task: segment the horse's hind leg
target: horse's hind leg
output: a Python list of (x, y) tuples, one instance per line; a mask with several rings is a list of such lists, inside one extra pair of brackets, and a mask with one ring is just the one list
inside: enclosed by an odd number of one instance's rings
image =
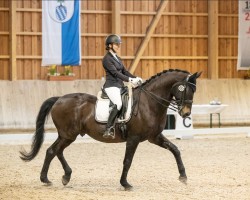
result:
[(62, 177), (62, 181), (63, 185), (67, 185), (70, 180), (72, 171), (70, 167), (65, 159), (63, 155), (63, 151), (61, 154), (60, 152), (57, 156), (61, 163), (63, 167), (65, 173)]
[(57, 156), (61, 163), (65, 173), (62, 177), (62, 181), (63, 185), (67, 185), (70, 180), (72, 171), (70, 167), (65, 159), (63, 154), (63, 150), (73, 142), (72, 140), (65, 140), (65, 142), (63, 146), (61, 146), (61, 148), (58, 153)]
[(180, 175), (179, 180), (183, 182), (184, 183), (186, 183), (187, 179), (186, 172), (185, 173), (185, 168), (182, 161), (180, 152), (177, 147), (161, 134), (158, 134), (152, 141), (152, 139), (148, 141), (155, 144), (166, 149), (167, 149), (172, 152), (176, 160), (178, 168)]
[(56, 141), (47, 149), (45, 158), (43, 166), (40, 177), (40, 179), (42, 182), (47, 184), (50, 185), (51, 183), (48, 178), (47, 176), (50, 164), (54, 157), (57, 155), (62, 164), (65, 171), (65, 175), (70, 176), (69, 174), (71, 174), (71, 170), (68, 165), (64, 158), (62, 153), (65, 148), (71, 143), (73, 142), (72, 140), (68, 140), (58, 137)]
[(51, 183), (48, 178), (47, 176), (49, 167), (51, 162), (55, 156), (56, 154), (55, 149), (54, 151), (55, 146), (59, 143), (60, 139), (58, 137), (57, 140), (47, 149), (45, 158), (44, 162), (40, 176), (40, 178), (41, 182), (45, 183), (49, 185), (51, 184)]

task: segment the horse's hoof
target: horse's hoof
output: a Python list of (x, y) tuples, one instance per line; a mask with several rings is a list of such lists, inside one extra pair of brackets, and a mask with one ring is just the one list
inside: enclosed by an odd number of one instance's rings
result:
[(132, 191), (133, 190), (133, 186), (129, 185), (131, 186), (125, 187), (124, 186), (125, 191)]
[(133, 188), (133, 186), (127, 183), (122, 185), (123, 186), (125, 191), (131, 191)]
[(52, 184), (52, 182), (47, 179), (48, 180), (41, 180), (41, 182), (45, 184), (47, 186), (51, 186)]
[(47, 186), (53, 185), (52, 184), (52, 182), (47, 179), (49, 178), (40, 177), (41, 182), (43, 183)]
[(45, 186), (51, 186), (52, 184), (53, 183), (49, 181), (45, 183), (44, 182)]
[(63, 175), (62, 178), (62, 183), (64, 186), (68, 184), (70, 180), (70, 176), (67, 176)]
[(185, 184), (187, 184), (187, 177), (185, 176), (179, 176), (179, 181)]

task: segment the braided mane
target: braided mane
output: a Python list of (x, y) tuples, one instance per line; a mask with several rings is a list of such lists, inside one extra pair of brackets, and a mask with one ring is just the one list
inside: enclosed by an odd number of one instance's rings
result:
[(158, 73), (155, 75), (154, 75), (148, 79), (144, 82), (143, 82), (142, 86), (143, 86), (147, 84), (156, 78), (162, 75), (163, 74), (167, 73), (168, 72), (181, 72), (185, 73), (190, 74), (188, 71), (177, 69), (171, 69), (167, 70), (163, 70), (162, 72)]

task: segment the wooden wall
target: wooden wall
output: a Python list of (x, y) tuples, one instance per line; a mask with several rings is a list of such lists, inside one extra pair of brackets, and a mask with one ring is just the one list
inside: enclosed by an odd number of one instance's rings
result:
[(244, 76), (245, 72), (243, 71), (238, 72), (237, 70), (237, 66), (238, 44), (238, 1), (218, 1), (218, 35), (218, 62), (219, 68), (218, 72), (220, 78), (235, 78)]
[[(180, 0), (176, 1), (168, 1), (155, 28), (150, 36), (149, 41), (135, 70), (135, 75), (140, 76), (145, 79), (164, 69), (175, 68), (185, 69), (191, 72), (203, 71), (202, 78), (216, 79), (221, 78), (242, 78), (246, 72), (236, 70), (237, 56), (238, 24), (238, 1), (232, 0), (223, 1), (197, 0)], [(161, 1), (157, 0), (109, 1), (111, 0), (82, 0), (81, 17), (82, 55), (82, 66), (73, 68), (77, 79), (101, 79), (104, 75), (101, 60), (105, 52), (104, 41), (106, 36), (114, 31), (122, 36), (123, 42), (121, 55), (127, 68), (129, 69), (150, 27), (151, 22), (156, 15)], [(42, 80), (46, 79), (47, 73), (47, 69), (41, 66), (42, 47), (41, 46), (42, 35), (41, 20), (41, 0), (20, 0), (16, 1), (0, 0), (0, 80)]]
[(9, 79), (10, 71), (10, 67), (9, 56), (10, 52), (9, 45), (10, 30), (9, 23), (10, 25), (9, 18), (9, 2), (7, 1), (0, 1), (0, 79)]

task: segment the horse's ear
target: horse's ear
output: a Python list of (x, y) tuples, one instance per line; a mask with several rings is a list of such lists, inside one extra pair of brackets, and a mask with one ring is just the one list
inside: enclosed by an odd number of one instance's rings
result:
[(197, 72), (193, 74), (189, 77), (189, 81), (195, 84), (196, 84), (196, 80), (199, 76), (200, 78), (200, 76), (202, 72)]
[(197, 73), (199, 72), (197, 72), (193, 74), (189, 77), (188, 81), (189, 80), (190, 82), (194, 82), (197, 76)]
[(195, 75), (196, 73), (196, 78), (199, 78), (202, 73), (202, 70), (201, 72), (196, 72)]

